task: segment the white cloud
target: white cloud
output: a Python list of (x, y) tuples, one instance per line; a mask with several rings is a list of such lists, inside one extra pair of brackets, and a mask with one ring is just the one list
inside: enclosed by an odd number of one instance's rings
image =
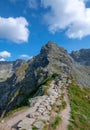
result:
[(5, 59), (4, 58), (0, 58), (0, 61), (5, 61)]
[(15, 18), (11, 17), (7, 18), (0, 17), (0, 38), (3, 39), (11, 40), (11, 41), (16, 43), (27, 42), (28, 40), (29, 35), (29, 31), (27, 27), (28, 27), (29, 24), (28, 24), (27, 20), (23, 17), (19, 17)]
[(7, 51), (3, 51), (1, 52), (0, 53), (0, 58), (7, 58), (11, 57), (11, 53)]
[(33, 9), (37, 9), (38, 8), (38, 4), (37, 0), (28, 0), (29, 8)]
[(54, 33), (61, 30), (65, 30), (66, 31), (66, 35), (70, 38), (80, 38), (80, 39), (88, 35), (90, 35), (90, 8), (86, 8), (85, 4), (87, 0), (54, 0), (56, 1), (52, 0), (41, 0), (43, 7), (47, 9), (48, 7), (48, 10), (46, 14), (44, 15), (44, 19), (48, 26), (50, 32)]
[(31, 58), (33, 57), (26, 54), (23, 54), (19, 56), (21, 60), (22, 59), (27, 60), (29, 59), (33, 59)]

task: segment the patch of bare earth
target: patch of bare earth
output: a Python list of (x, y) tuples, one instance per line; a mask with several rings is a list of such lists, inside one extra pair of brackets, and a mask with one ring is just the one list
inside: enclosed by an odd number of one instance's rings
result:
[[(69, 123), (70, 115), (70, 104), (68, 95), (68, 91), (66, 87), (64, 87), (62, 91), (63, 95), (64, 93), (63, 101), (67, 102), (66, 103), (66, 107), (61, 109), (60, 112), (57, 112), (58, 108), (59, 109), (56, 105), (55, 108), (53, 108), (50, 119), (50, 124), (49, 124), (47, 129), (49, 130), (53, 130), (52, 125), (53, 121), (54, 123), (55, 117), (59, 116), (61, 119), (60, 123), (59, 124), (58, 126), (57, 124), (56, 130), (67, 130), (68, 128), (68, 126), (70, 122)], [(57, 101), (57, 102), (62, 104), (62, 98), (59, 98)]]
[(69, 128), (67, 128), (69, 124), (70, 114), (70, 103), (68, 95), (68, 91), (66, 87), (65, 86), (64, 90), (63, 90), (65, 95), (64, 96), (64, 101), (65, 101), (67, 105), (66, 105), (65, 109), (61, 110), (60, 114), (59, 114), (62, 120), (59, 126), (58, 125), (56, 130), (67, 130)]
[(0, 122), (0, 130), (14, 130), (14, 128), (11, 128), (14, 126), (24, 119), (26, 116), (27, 115), (31, 112), (35, 111), (34, 110), (33, 106), (32, 108), (26, 109), (28, 110), (23, 110), (19, 112), (17, 112), (13, 115), (9, 117), (8, 117)]

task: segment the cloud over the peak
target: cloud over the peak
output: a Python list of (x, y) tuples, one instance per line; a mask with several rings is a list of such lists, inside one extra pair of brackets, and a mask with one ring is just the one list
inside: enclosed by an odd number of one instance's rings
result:
[(22, 59), (25, 58), (29, 59), (30, 56), (26, 54), (24, 54), (20, 55), (21, 60)]
[(85, 6), (86, 0), (65, 0), (67, 1), (61, 0), (41, 0), (43, 7), (47, 9), (48, 8), (47, 12), (44, 16), (44, 19), (48, 26), (50, 32), (54, 33), (58, 31), (64, 30), (66, 31), (66, 35), (70, 38), (80, 38), (80, 39), (86, 36), (90, 35), (90, 8), (86, 8), (86, 4)]
[(28, 25), (29, 25), (27, 21), (24, 17), (19, 17), (15, 18), (11, 17), (7, 18), (0, 17), (0, 39), (6, 39), (11, 41), (17, 43), (27, 42), (28, 40), (29, 34)]
[(11, 53), (7, 51), (1, 51), (0, 54), (0, 58), (7, 58), (11, 57)]

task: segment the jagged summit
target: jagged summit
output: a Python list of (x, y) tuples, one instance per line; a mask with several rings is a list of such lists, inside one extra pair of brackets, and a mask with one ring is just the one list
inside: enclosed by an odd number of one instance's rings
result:
[(37, 69), (38, 67), (42, 67), (44, 69), (45, 67), (45, 71), (46, 69), (48, 73), (53, 73), (54, 71), (57, 72), (55, 71), (59, 72), (59, 68), (61, 68), (62, 71), (66, 71), (67, 72), (68, 65), (69, 67), (72, 65), (70, 65), (73, 61), (73, 60), (64, 48), (58, 46), (57, 44), (50, 41), (48, 43), (44, 45), (41, 49), (40, 54), (32, 58), (32, 60), (29, 60), (30, 65), (31, 67), (29, 68)]
[(49, 41), (42, 47), (40, 52), (43, 53), (47, 53), (54, 52), (58, 53), (59, 51), (65, 53), (67, 53), (67, 51), (63, 48), (59, 46), (55, 43), (51, 41)]
[(65, 49), (59, 46), (55, 43), (51, 41), (50, 41), (42, 47), (40, 53), (40, 55), (47, 57), (47, 58), (50, 64), (51, 62), (52, 66), (54, 64), (56, 64), (56, 66), (60, 65), (60, 62), (62, 65), (62, 62), (64, 66), (64, 64), (69, 65), (73, 62), (73, 60)]

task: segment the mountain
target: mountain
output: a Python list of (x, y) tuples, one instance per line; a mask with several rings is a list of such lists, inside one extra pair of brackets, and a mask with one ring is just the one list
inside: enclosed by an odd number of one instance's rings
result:
[(71, 75), (73, 75), (77, 82), (80, 86), (89, 86), (90, 88), (90, 49), (82, 49), (78, 51), (74, 51), (70, 54), (71, 56), (74, 60), (74, 64), (72, 65), (73, 71), (72, 70), (73, 74)]
[[(0, 113), (3, 115), (7, 112), (14, 108), (27, 104), (27, 98), (25, 97), (30, 97), (31, 94), (31, 98), (37, 91), (39, 86), (49, 77), (50, 77), (54, 74), (60, 74), (64, 73), (70, 75), (71, 66), (72, 62), (72, 59), (67, 52), (67, 51), (62, 48), (58, 47), (57, 45), (51, 42), (48, 42), (46, 45), (41, 48), (40, 54), (34, 57), (30, 60), (29, 61), (24, 63), (19, 67), (16, 70), (11, 77), (6, 80), (6, 81), (1, 83), (0, 86)], [(42, 95), (44, 93), (40, 91), (40, 95)]]
[[(61, 105), (57, 105), (61, 103), (65, 106), (65, 102), (63, 100), (65, 97), (66, 103), (67, 101), (69, 105), (67, 90), (67, 87), (72, 83), (76, 83), (82, 87), (86, 86), (90, 88), (90, 69), (89, 58), (90, 50), (81, 50), (77, 52), (73, 52), (70, 54), (63, 48), (58, 46), (58, 45), (50, 41), (48, 43), (44, 45), (41, 49), (40, 54), (39, 54), (26, 62), (24, 61), (18, 60), (14, 62), (2, 62), (0, 63), (1, 67), (0, 67), (4, 72), (6, 76), (0, 83), (0, 113), (1, 117), (5, 116), (8, 112), (14, 109), (16, 109), (20, 107), (25, 106), (29, 104), (30, 106), (34, 106), (35, 109), (34, 116), (31, 114), (25, 116), (35, 121), (36, 119), (36, 115), (37, 115), (39, 119), (37, 120), (41, 120), (40, 118), (46, 118), (44, 119), (48, 121), (50, 112), (54, 105), (59, 107)], [(26, 129), (28, 130), (30, 126), (29, 124), (25, 125), (25, 121), (29, 119), (25, 118), (25, 120), (20, 121), (20, 124), (17, 123), (18, 127), (17, 129)], [(46, 110), (46, 114), (42, 117), (41, 114), (43, 110)], [(70, 111), (70, 104), (68, 108), (68, 114)], [(42, 124), (42, 122), (37, 122), (40, 124), (38, 124), (40, 127)], [(67, 95), (63, 98), (62, 98), (64, 93)], [(3, 74), (0, 70), (1, 75)], [(42, 107), (39, 109), (40, 105)], [(44, 116), (47, 115), (47, 117)], [(69, 115), (68, 118), (70, 118)], [(34, 127), (38, 126), (36, 125)]]
[(18, 67), (22, 65), (25, 61), (21, 60), (15, 60), (17, 61), (10, 62), (4, 61), (0, 61), (0, 82), (4, 81), (5, 80), (11, 76), (16, 69)]
[(71, 55), (75, 61), (76, 61), (82, 65), (90, 66), (90, 49), (82, 49), (78, 51), (73, 51), (71, 54)]

